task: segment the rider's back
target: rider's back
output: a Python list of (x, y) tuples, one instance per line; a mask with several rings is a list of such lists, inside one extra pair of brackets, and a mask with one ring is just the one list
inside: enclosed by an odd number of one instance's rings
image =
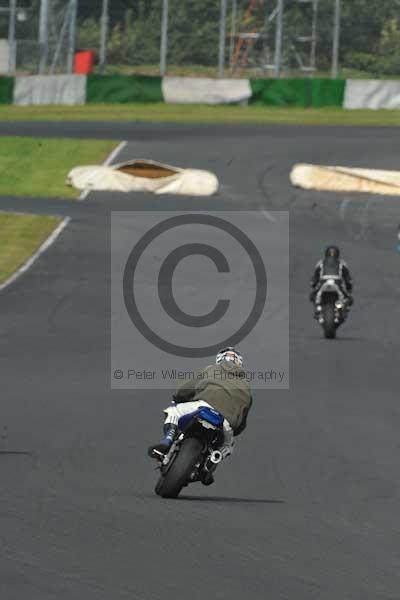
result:
[(245, 372), (240, 368), (228, 369), (221, 365), (210, 365), (199, 373), (195, 387), (195, 395), (193, 400), (202, 400), (208, 403), (223, 415), (227, 420), (236, 434), (240, 433), (244, 429), (247, 415), (252, 403), (250, 386), (245, 377)]

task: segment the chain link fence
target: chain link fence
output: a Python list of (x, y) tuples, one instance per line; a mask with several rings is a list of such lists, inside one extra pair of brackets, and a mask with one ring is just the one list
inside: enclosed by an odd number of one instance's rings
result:
[[(398, 77), (400, 73), (400, 0), (201, 0), (68, 0), (0, 0), (0, 69), (2, 73), (65, 73), (73, 70), (73, 54), (80, 50), (93, 50), (95, 57), (94, 72), (129, 74), (133, 73), (155, 75), (161, 72), (173, 75), (242, 77), (313, 77)], [(335, 67), (335, 21), (340, 39), (337, 55), (339, 70)], [(14, 31), (9, 30), (13, 19)]]

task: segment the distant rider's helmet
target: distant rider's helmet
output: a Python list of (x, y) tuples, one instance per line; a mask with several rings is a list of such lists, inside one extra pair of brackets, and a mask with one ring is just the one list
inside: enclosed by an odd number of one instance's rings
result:
[(330, 245), (332, 246), (328, 246), (325, 251), (325, 257), (330, 257), (334, 258), (339, 259), (340, 255), (340, 248), (334, 245)]
[(221, 365), (223, 364), (229, 368), (238, 368), (242, 367), (243, 363), (243, 357), (239, 351), (232, 347), (228, 347), (219, 351), (216, 357), (216, 364)]

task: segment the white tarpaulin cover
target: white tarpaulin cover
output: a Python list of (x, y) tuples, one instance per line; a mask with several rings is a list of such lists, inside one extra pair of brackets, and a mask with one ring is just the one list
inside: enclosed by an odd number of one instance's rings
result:
[(331, 191), (364, 192), (387, 195), (400, 195), (400, 172), (396, 171), (356, 168), (352, 168), (337, 166), (328, 166), (305, 164), (298, 164), (293, 167), (290, 176), (291, 183), (296, 186), (306, 189), (324, 190)]
[(72, 168), (67, 177), (66, 184), (81, 190), (134, 192), (153, 192), (157, 194), (177, 194), (201, 196), (210, 196), (218, 191), (218, 178), (212, 173), (207, 171), (194, 169), (184, 169), (145, 159), (137, 159), (110, 166), (85, 166)]
[(368, 80), (354, 80), (350, 79), (346, 81), (344, 101), (343, 108), (348, 109), (400, 109), (400, 81)]
[(86, 103), (86, 75), (62, 75), (46, 76), (38, 75), (36, 76), (23, 76), (15, 78), (14, 95), (14, 104), (19, 105), (81, 105)]
[(252, 92), (249, 80), (231, 79), (220, 79), (185, 77), (164, 77), (162, 81), (162, 86), (163, 96), (166, 103), (180, 104), (222, 104), (246, 102), (251, 97)]

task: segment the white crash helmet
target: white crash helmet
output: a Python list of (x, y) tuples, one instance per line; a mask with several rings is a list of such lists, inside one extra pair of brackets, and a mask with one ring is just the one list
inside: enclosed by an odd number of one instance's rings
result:
[(230, 368), (237, 367), (242, 367), (243, 363), (243, 358), (240, 352), (236, 349), (232, 347), (228, 347), (219, 351), (216, 357), (216, 364), (219, 365), (225, 362)]

